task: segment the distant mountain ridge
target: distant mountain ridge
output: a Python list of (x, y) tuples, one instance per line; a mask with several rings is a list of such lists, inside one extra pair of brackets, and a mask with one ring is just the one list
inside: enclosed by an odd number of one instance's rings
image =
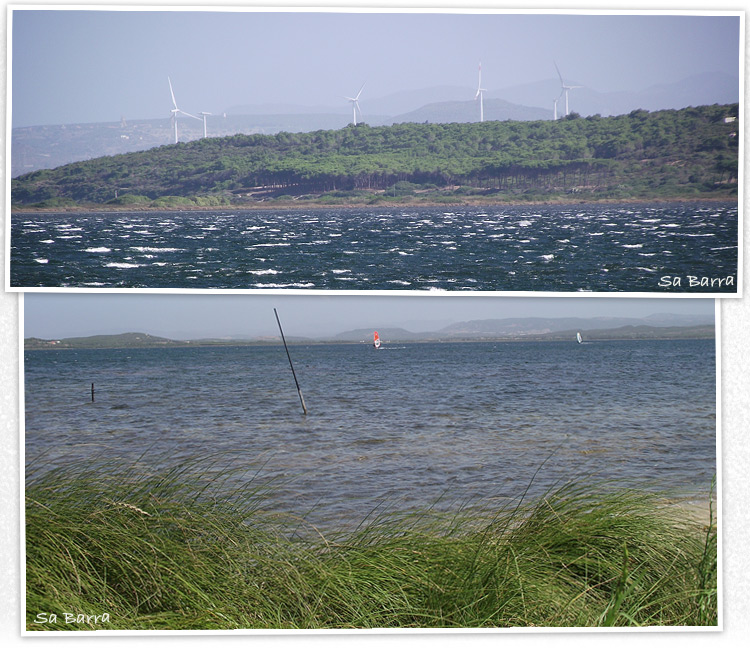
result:
[[(447, 342), (504, 340), (575, 341), (576, 332), (581, 331), (585, 340), (632, 340), (713, 338), (715, 325), (706, 318), (674, 316), (672, 324), (653, 325), (647, 323), (647, 319), (594, 318), (584, 319), (493, 319), (460, 323), (438, 331), (417, 333), (398, 327), (379, 327), (378, 331), (385, 344), (393, 342)], [(120, 334), (56, 339), (25, 338), (24, 343), (26, 350), (150, 348), (281, 344), (280, 337), (206, 338), (178, 340), (141, 333)], [(361, 328), (318, 339), (291, 336), (286, 338), (288, 343), (308, 344), (321, 343), (372, 343), (374, 329)], [(586, 327), (570, 327), (571, 322), (587, 324)], [(623, 320), (633, 321), (622, 325)]]
[[(625, 114), (637, 109), (652, 111), (674, 109), (718, 103), (734, 103), (739, 101), (739, 86), (736, 76), (717, 71), (718, 72), (697, 74), (675, 82), (655, 85), (636, 91), (599, 92), (576, 81), (566, 80), (570, 85), (582, 86), (569, 92), (569, 110), (585, 116), (598, 114), (604, 116)], [(551, 113), (554, 99), (560, 95), (559, 79), (551, 79), (510, 87), (488, 93), (486, 97), (504, 99), (509, 102), (534, 107), (548, 107)], [(564, 97), (558, 102), (558, 117), (564, 114)]]
[[(643, 318), (611, 317), (571, 318), (546, 318), (538, 317), (473, 320), (455, 323), (432, 332), (413, 332), (397, 327), (378, 326), (378, 331), (382, 339), (400, 341), (503, 338), (508, 337), (515, 338), (546, 336), (567, 332), (583, 331), (600, 333), (625, 328), (645, 328), (650, 330), (688, 328), (713, 327), (713, 317), (671, 314), (656, 314)], [(332, 340), (341, 341), (356, 341), (369, 340), (372, 336), (372, 329), (356, 329), (337, 334)]]
[[(478, 122), (479, 110), (479, 101), (451, 101), (428, 104), (414, 111), (399, 115), (392, 119), (393, 123), (414, 122), (446, 123), (457, 122)], [(540, 108), (529, 107), (511, 103), (501, 99), (485, 99), (483, 103), (484, 119), (488, 121), (495, 120), (502, 121), (506, 120), (521, 121), (528, 121), (552, 119), (553, 111)]]
[(706, 324), (711, 321), (699, 316), (684, 316), (672, 314), (655, 314), (645, 318), (607, 317), (581, 318), (577, 317), (561, 318), (542, 318), (538, 317), (524, 318), (486, 319), (461, 322), (452, 324), (440, 330), (439, 333), (455, 335), (498, 335), (541, 334), (569, 330), (596, 329), (610, 329), (627, 326), (646, 325), (654, 327), (692, 326)]

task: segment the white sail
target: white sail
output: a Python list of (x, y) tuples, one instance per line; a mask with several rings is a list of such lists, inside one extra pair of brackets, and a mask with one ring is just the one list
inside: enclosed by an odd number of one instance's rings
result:
[(583, 342), (582, 339), (580, 332), (578, 332), (577, 335), (577, 341), (579, 344)]

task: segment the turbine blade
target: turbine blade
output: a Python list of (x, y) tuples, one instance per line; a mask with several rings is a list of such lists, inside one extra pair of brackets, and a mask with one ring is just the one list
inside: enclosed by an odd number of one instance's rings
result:
[(202, 119), (194, 115), (179, 109), (179, 112), (194, 119), (202, 121)]
[(360, 96), (363, 89), (366, 84), (366, 83), (367, 82), (363, 83), (358, 93), (357, 94), (355, 99), (358, 99)]
[(177, 106), (173, 89), (171, 82), (171, 80), (168, 76), (168, 80), (170, 91), (171, 96), (174, 107), (177, 109)]
[(563, 78), (557, 65), (556, 62), (553, 61), (553, 63), (557, 72), (558, 76), (560, 80), (561, 86), (564, 86)]

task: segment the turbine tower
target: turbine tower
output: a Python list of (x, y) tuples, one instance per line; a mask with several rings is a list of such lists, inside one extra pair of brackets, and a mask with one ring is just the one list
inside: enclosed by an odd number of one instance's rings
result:
[(178, 130), (177, 128), (178, 114), (182, 114), (197, 120), (201, 119), (196, 116), (179, 109), (177, 105), (170, 78), (168, 76), (168, 81), (173, 105), (173, 109), (171, 111), (171, 118), (174, 135), (174, 141), (176, 145), (178, 142)]
[(481, 85), (481, 62), (479, 63), (478, 82), (478, 87), (477, 92), (475, 96), (475, 100), (479, 98), (480, 112), (480, 122), (483, 122), (483, 92), (486, 92), (486, 89), (483, 89)]
[(202, 116), (203, 124), (203, 137), (205, 138), (207, 137), (206, 116), (211, 115), (213, 115), (209, 112), (202, 112), (198, 113)]
[(583, 86), (569, 86), (564, 83), (562, 76), (556, 63), (555, 62), (555, 67), (557, 71), (561, 86), (561, 96), (564, 92), (565, 96), (565, 116), (569, 115), (569, 91), (572, 89), (580, 88)]
[(553, 101), (553, 121), (557, 121), (558, 117), (557, 111), (559, 99), (561, 98), (563, 93), (561, 92)]
[(357, 124), (357, 111), (359, 111), (360, 119), (362, 114), (358, 101), (365, 84), (364, 83), (355, 97), (343, 97), (352, 103), (353, 115), (353, 125), (356, 126)]

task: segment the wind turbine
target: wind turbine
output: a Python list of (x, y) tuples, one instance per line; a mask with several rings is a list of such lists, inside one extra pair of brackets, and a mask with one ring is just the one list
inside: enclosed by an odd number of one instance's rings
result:
[(178, 108), (172, 86), (170, 78), (168, 76), (168, 80), (173, 106), (174, 107), (171, 111), (171, 117), (174, 135), (175, 144), (178, 143), (178, 132), (177, 128), (178, 114), (181, 113), (184, 115), (191, 117), (197, 120), (201, 119), (196, 116), (186, 112)]
[(478, 87), (477, 92), (475, 96), (475, 100), (479, 98), (480, 108), (480, 122), (483, 122), (483, 92), (487, 91), (481, 87), (481, 61), (479, 64), (478, 83)]
[(365, 84), (364, 83), (355, 97), (343, 97), (352, 103), (353, 113), (353, 125), (356, 126), (357, 124), (357, 111), (359, 111), (361, 118), (361, 110), (359, 106), (358, 101)]
[(569, 86), (564, 83), (562, 76), (556, 63), (555, 64), (555, 68), (556, 68), (561, 85), (561, 96), (564, 92), (565, 96), (565, 116), (569, 115), (569, 90), (583, 87), (581, 86)]

